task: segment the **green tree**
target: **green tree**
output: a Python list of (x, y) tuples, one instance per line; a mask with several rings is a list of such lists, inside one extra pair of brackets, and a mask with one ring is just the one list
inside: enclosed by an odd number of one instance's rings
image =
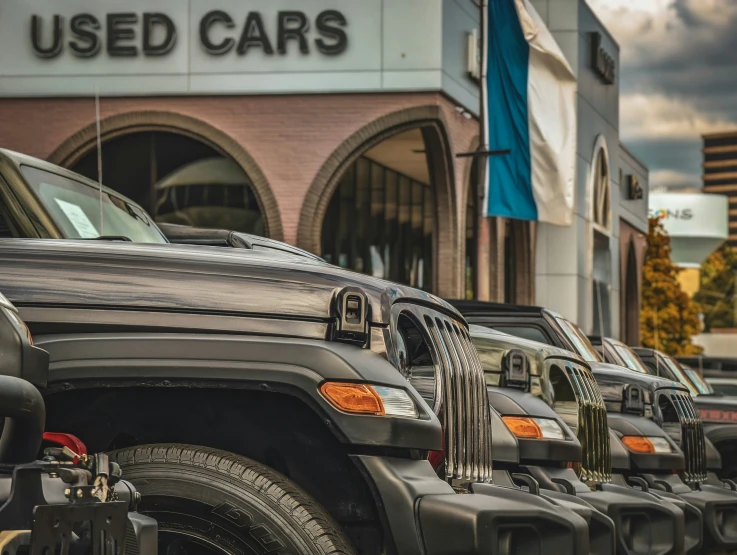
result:
[(716, 251), (702, 264), (700, 279), (700, 288), (694, 298), (702, 308), (704, 316), (704, 326), (706, 332), (716, 328), (736, 328), (737, 297), (735, 293), (735, 280), (737, 272), (737, 251), (726, 243)]
[(642, 307), (641, 314), (641, 341), (643, 346), (657, 349), (673, 356), (699, 354), (704, 349), (692, 343), (692, 337), (700, 332), (699, 308), (682, 289), (678, 280), (679, 269), (672, 263), (670, 238), (657, 218), (651, 218), (649, 222), (648, 243), (643, 275)]

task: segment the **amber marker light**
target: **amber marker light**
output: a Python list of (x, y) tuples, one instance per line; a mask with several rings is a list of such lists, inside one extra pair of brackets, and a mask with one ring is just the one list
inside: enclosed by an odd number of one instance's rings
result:
[(514, 416), (503, 416), (503, 420), (512, 433), (517, 437), (523, 439), (546, 439), (565, 440), (566, 438), (564, 433), (558, 422), (552, 419)]
[(518, 438), (535, 439), (540, 439), (543, 437), (542, 432), (538, 424), (532, 419), (532, 418), (504, 416), (503, 419), (505, 423), (512, 433)]
[(381, 398), (371, 385), (361, 384), (355, 384), (335, 382), (326, 382), (320, 388), (322, 395), (336, 408), (344, 412), (355, 414), (384, 415), (385, 411), (383, 403)]
[(656, 454), (671, 453), (672, 451), (670, 444), (664, 438), (636, 436), (625, 436), (620, 439), (628, 449), (634, 453), (645, 454)]

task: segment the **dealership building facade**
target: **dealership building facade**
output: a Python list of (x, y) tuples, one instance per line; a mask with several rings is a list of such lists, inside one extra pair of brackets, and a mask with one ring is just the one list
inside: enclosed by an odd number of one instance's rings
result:
[(103, 181), (145, 207), (158, 221), (235, 229), (270, 236), (318, 253), (334, 264), (423, 288), (439, 295), (544, 304), (580, 323), (588, 331), (599, 331), (634, 341), (638, 333), (640, 282), (647, 218), (647, 170), (619, 144), (618, 47), (583, 0), (533, 1), (559, 43), (579, 79), (576, 217), (571, 229), (495, 218), (479, 235), (476, 159), (460, 155), (478, 148), (478, 6), (474, 0), (268, 0), (160, 0), (153, 10), (146, 1), (8, 0), (0, 20), (0, 48), (15, 55), (0, 57), (0, 146), (28, 153), (97, 179), (95, 90), (99, 90)]

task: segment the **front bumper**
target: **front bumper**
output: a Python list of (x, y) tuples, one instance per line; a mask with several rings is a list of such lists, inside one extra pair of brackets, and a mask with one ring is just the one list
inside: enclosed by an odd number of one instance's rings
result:
[(721, 485), (722, 484), (713, 474), (707, 483), (699, 485), (699, 489), (694, 490), (682, 482), (677, 476), (672, 474), (667, 475), (641, 474), (642, 478), (646, 481), (652, 493), (661, 494), (657, 489), (664, 489), (669, 495), (676, 496), (700, 511), (703, 523), (703, 539), (702, 552), (720, 552), (737, 550), (737, 492)]
[(532, 483), (527, 480), (522, 480), (519, 475), (513, 475), (506, 471), (494, 470), (494, 483), (498, 485), (506, 485), (510, 487), (532, 487), (536, 489), (540, 496), (555, 505), (562, 506), (583, 518), (588, 524), (589, 543), (590, 555), (612, 555), (616, 554), (615, 533), (616, 533), (613, 521), (607, 516), (579, 497), (551, 490), (539, 490), (539, 485), (536, 481)]
[(428, 462), (394, 458), (363, 455), (352, 455), (353, 459), (372, 486), (377, 505), (383, 512), (384, 528), (391, 537), (396, 551), (400, 555), (493, 555), (541, 555), (554, 546), (556, 552), (578, 555), (589, 555), (588, 527), (586, 520), (562, 505), (518, 489), (476, 483), (471, 494), (457, 495), (448, 484), (439, 479)]
[[(554, 468), (529, 466), (525, 469), (546, 489), (557, 491), (562, 487), (568, 494), (577, 496), (610, 518), (614, 523), (616, 531), (616, 548), (618, 555), (678, 555), (684, 553), (687, 544), (686, 533), (686, 519), (684, 513), (679, 507), (665, 499), (629, 487), (612, 484), (603, 484), (598, 491), (592, 491), (580, 481), (572, 470)], [(695, 538), (691, 538), (688, 543), (692, 543)]]

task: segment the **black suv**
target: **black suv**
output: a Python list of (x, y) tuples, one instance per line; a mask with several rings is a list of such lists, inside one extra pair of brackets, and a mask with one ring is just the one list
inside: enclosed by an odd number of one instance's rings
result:
[[(485, 370), (489, 400), (519, 444), (518, 460), (507, 457), (506, 466), (515, 476), (526, 475), (537, 483), (546, 494), (577, 501), (593, 509), (590, 521), (590, 535), (594, 553), (607, 553), (609, 528), (613, 528), (617, 552), (624, 555), (652, 553), (696, 553), (702, 544), (701, 515), (681, 500), (636, 490), (629, 486), (633, 463), (622, 441), (627, 439), (609, 429), (606, 403), (588, 363), (570, 351), (513, 336), (480, 326), (471, 325), (471, 335)], [(634, 461), (649, 468), (661, 466), (661, 456), (642, 455)], [(674, 446), (672, 459), (682, 467), (684, 463), (683, 454)]]
[[(610, 425), (619, 435), (630, 431), (632, 436), (645, 437), (651, 443), (640, 445), (633, 443), (627, 446), (631, 455), (633, 472), (628, 476), (630, 484), (646, 490), (661, 490), (700, 510), (703, 518), (703, 545), (708, 551), (731, 550), (737, 549), (737, 536), (728, 517), (737, 510), (737, 495), (720, 482), (713, 487), (709, 482), (708, 467), (703, 424), (686, 387), (677, 382), (653, 378), (645, 384), (649, 377), (619, 366), (604, 363), (602, 357), (580, 328), (560, 315), (541, 307), (524, 307), (478, 303), (454, 302), (469, 322), (526, 338), (532, 335), (538, 340), (576, 353), (589, 363), (607, 406)], [(673, 440), (663, 445), (662, 454), (655, 447), (655, 443), (661, 443), (648, 431), (656, 426), (672, 435)], [(686, 462), (683, 467), (674, 466), (677, 452), (682, 451)], [(646, 452), (663, 456), (644, 458), (638, 456)], [(674, 470), (681, 473), (683, 480), (673, 475)]]
[(297, 253), (113, 241), (0, 240), (0, 287), (18, 308), (40, 346), (51, 354), (49, 381), (42, 385), (53, 430), (78, 435), (92, 450), (107, 452), (142, 494), (140, 511), (158, 520), (160, 549), (201, 553), (252, 552), (437, 554), (454, 553), (536, 554), (553, 542), (562, 553), (588, 553), (586, 521), (570, 510), (518, 489), (492, 486), (491, 422), (483, 372), (464, 320), (450, 305), (426, 293), (333, 267)]
[(737, 398), (718, 394), (714, 390), (702, 377), (698, 372), (675, 359), (659, 351), (636, 347), (635, 352), (649, 372), (658, 375), (665, 375), (688, 386), (694, 399), (694, 403), (704, 423), (705, 433), (707, 438), (719, 452), (723, 466), (718, 471), (722, 478), (732, 480), (737, 479), (737, 463), (734, 458), (737, 454)]

